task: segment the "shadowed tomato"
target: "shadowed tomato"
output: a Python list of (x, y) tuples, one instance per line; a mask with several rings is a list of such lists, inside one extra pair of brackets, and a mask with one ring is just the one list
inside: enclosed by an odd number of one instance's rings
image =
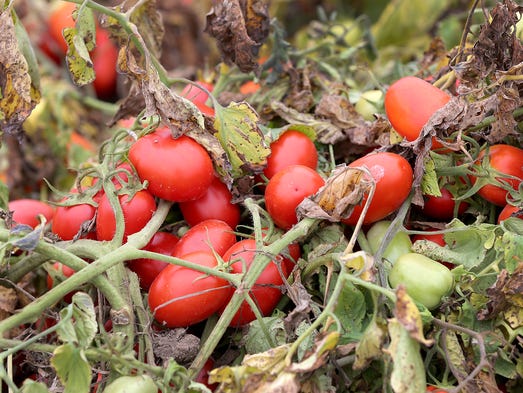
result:
[(230, 226), (224, 221), (214, 219), (210, 219), (202, 222), (189, 229), (180, 239), (176, 245), (172, 254), (173, 256), (178, 257), (197, 251), (213, 251), (222, 256), (228, 248), (232, 246), (236, 241), (236, 236)]
[(104, 99), (111, 99), (116, 95), (117, 81), (117, 72), (116, 68), (118, 55), (118, 50), (115, 44), (110, 40), (109, 33), (103, 29), (97, 29), (96, 45), (91, 54), (93, 64), (93, 68), (95, 72), (95, 79), (93, 82), (93, 87), (98, 97)]
[(76, 4), (64, 1), (56, 1), (53, 5), (47, 22), (50, 36), (55, 42), (62, 53), (62, 55), (65, 55), (67, 51), (67, 44), (63, 36), (63, 29), (69, 27), (75, 27), (75, 22), (72, 16), (77, 7)]
[(521, 208), (513, 205), (507, 204), (501, 211), (498, 216), (498, 221), (497, 219), (498, 224), (510, 217), (513, 216), (523, 219), (523, 212)]
[(40, 223), (38, 217), (40, 215), (44, 216), (48, 223), (53, 219), (55, 209), (48, 204), (39, 200), (29, 199), (16, 199), (18, 200), (13, 200), (8, 203), (8, 210), (13, 212), (13, 221), (19, 224), (23, 224), (35, 228)]
[(192, 84), (187, 84), (184, 88), (180, 94), (183, 97), (191, 101), (196, 105), (201, 104), (205, 105), (208, 99), (209, 99), (209, 95), (202, 89), (197, 87), (200, 86), (212, 93), (214, 86), (210, 83), (203, 81), (196, 81), (197, 86), (196, 86)]
[[(127, 261), (127, 266), (138, 275), (140, 285), (142, 289), (148, 290), (151, 284), (157, 276), (169, 263), (158, 260), (147, 258), (143, 258), (139, 259)], [(170, 255), (173, 253), (175, 246), (179, 239), (177, 236), (167, 232), (157, 232), (143, 249), (145, 250), (166, 255)]]
[(440, 188), (441, 196), (426, 195), (423, 208), (422, 210), (424, 214), (431, 218), (443, 221), (448, 221), (454, 218), (454, 214), (456, 203), (460, 204), (457, 211), (457, 216), (462, 215), (468, 207), (468, 203), (461, 201), (456, 201), (450, 191), (445, 188)]

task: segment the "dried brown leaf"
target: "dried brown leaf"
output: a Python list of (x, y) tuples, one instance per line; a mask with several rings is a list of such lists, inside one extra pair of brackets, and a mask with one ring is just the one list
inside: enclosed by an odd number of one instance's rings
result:
[(15, 289), (2, 286), (0, 286), (0, 321), (4, 320), (13, 314), (15, 309), (18, 302), (18, 297)]

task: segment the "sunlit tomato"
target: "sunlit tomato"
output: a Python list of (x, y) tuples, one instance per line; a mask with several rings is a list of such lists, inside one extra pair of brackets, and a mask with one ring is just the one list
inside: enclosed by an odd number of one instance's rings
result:
[(499, 214), (497, 220), (498, 224), (510, 217), (513, 216), (523, 219), (523, 213), (522, 208), (510, 204), (506, 204)]
[[(169, 327), (186, 327), (202, 321), (206, 319), (219, 310), (229, 301), (233, 291), (231, 284), (226, 280), (191, 269), (174, 265), (170, 265), (163, 269), (153, 282), (149, 290), (148, 303), (155, 320)], [(213, 253), (209, 251), (198, 251), (181, 256), (183, 259), (205, 267), (216, 268), (218, 263)]]
[(240, 208), (238, 204), (231, 203), (232, 195), (227, 186), (216, 176), (213, 181), (205, 193), (202, 197), (191, 201), (181, 202), (179, 204), (180, 209), (185, 220), (191, 227), (207, 219), (218, 219), (226, 222), (231, 228), (235, 228), (238, 224), (240, 220)]
[(110, 99), (114, 97), (116, 93), (117, 79), (117, 72), (116, 68), (118, 55), (118, 50), (115, 44), (110, 39), (109, 34), (106, 30), (99, 28), (96, 33), (96, 45), (91, 54), (95, 75), (95, 79), (93, 82), (93, 87), (98, 97), (104, 99)]
[(457, 212), (457, 217), (463, 214), (469, 206), (467, 202), (457, 201), (449, 190), (445, 188), (440, 188), (441, 196), (426, 195), (423, 208), (422, 210), (425, 215), (431, 218), (443, 221), (451, 220), (454, 216), (454, 211), (457, 202), (459, 205)]
[[(412, 237), (412, 242), (414, 243), (419, 240), (425, 240), (433, 242), (443, 247), (447, 244), (442, 233), (432, 233), (430, 232), (432, 231), (428, 230), (423, 234), (417, 234), (413, 236)], [(446, 261), (438, 261), (450, 269), (452, 269), (456, 266), (454, 264)]]
[[(349, 167), (366, 167), (374, 179), (376, 186), (373, 197), (370, 203), (369, 208), (363, 220), (364, 224), (370, 224), (381, 220), (398, 209), (408, 196), (412, 188), (413, 174), (412, 168), (406, 159), (396, 153), (386, 152), (379, 152), (377, 153), (371, 153), (356, 160), (349, 164)], [(344, 222), (350, 225), (355, 225), (357, 222), (367, 199), (367, 195), (365, 195), (362, 202), (354, 208), (353, 212)]]
[(131, 147), (129, 153), (129, 159), (136, 169), (140, 179), (148, 181), (148, 190), (155, 196), (174, 202), (182, 202), (199, 198), (203, 196), (214, 179), (214, 172), (212, 160), (206, 150), (194, 140), (184, 135), (176, 139), (172, 138), (169, 128), (163, 127), (137, 140)]
[(180, 239), (175, 246), (172, 255), (178, 257), (197, 251), (208, 251), (212, 250), (222, 257), (226, 250), (236, 242), (236, 236), (230, 226), (224, 221), (213, 219), (208, 219), (190, 228)]
[[(151, 218), (156, 210), (156, 203), (154, 198), (147, 190), (141, 190), (136, 193), (132, 199), (129, 199), (129, 195), (125, 194), (118, 196), (119, 201), (122, 208), (125, 223), (124, 236), (123, 241), (125, 242), (128, 236), (141, 230)], [(116, 223), (115, 216), (106, 193), (101, 198), (99, 203), (96, 220), (96, 234), (98, 240), (112, 240), (116, 229)]]
[[(497, 180), (501, 180), (509, 184), (507, 187), (517, 190), (523, 178), (523, 149), (514, 146), (501, 144), (491, 145), (488, 149), (489, 168), (501, 174), (501, 176), (495, 176)], [(507, 202), (506, 198), (509, 191), (499, 186), (492, 184), (487, 184), (480, 189), (478, 193), (481, 197), (489, 202), (499, 206), (505, 206)], [(485, 155), (486, 150), (482, 150), (478, 156), (478, 162), (482, 161)], [(478, 178), (471, 175), (471, 180), (474, 184)], [(508, 175), (512, 177), (502, 176)]]
[(83, 224), (94, 218), (97, 209), (93, 206), (85, 203), (71, 206), (57, 206), (53, 219), (52, 226), (52, 232), (59, 236), (63, 240), (72, 240), (80, 231)]
[(270, 147), (271, 153), (267, 160), (267, 165), (263, 173), (269, 180), (279, 171), (291, 165), (303, 165), (311, 168), (316, 169), (318, 161), (318, 153), (314, 144), (310, 138), (301, 132), (290, 129), (281, 134), (279, 138), (271, 143)]
[[(64, 279), (72, 276), (75, 272), (73, 269), (56, 261), (52, 266), (53, 269), (57, 271), (58, 277), (63, 277)], [(55, 285), (53, 279), (50, 274), (47, 274), (46, 280), (47, 288), (50, 289)], [(64, 296), (64, 301), (68, 303), (72, 302), (72, 297), (76, 291), (73, 291)]]
[(323, 179), (315, 170), (303, 165), (291, 165), (281, 170), (272, 177), (267, 185), (265, 192), (265, 202), (267, 210), (276, 225), (283, 229), (290, 229), (293, 225), (297, 223), (296, 208), (302, 202), (304, 198), (313, 194), (319, 190), (325, 183)]
[(212, 92), (214, 87), (213, 84), (203, 81), (194, 82), (199, 86), (191, 84), (187, 84), (182, 91), (180, 95), (194, 103), (195, 105), (202, 104), (206, 104), (207, 100), (209, 99), (209, 95), (202, 89), (197, 86), (203, 87), (210, 92)]
[[(283, 263), (281, 273), (275, 262), (271, 261), (256, 281), (250, 292), (250, 294), (263, 316), (269, 315), (274, 309), (282, 296), (281, 288), (283, 281), (282, 275), (287, 276)], [(238, 242), (228, 249), (223, 257), (223, 261), (231, 263), (232, 272), (237, 273), (244, 273), (250, 269), (257, 253), (256, 250), (256, 241), (253, 239), (245, 239)], [(255, 319), (255, 315), (248, 303), (244, 301), (230, 323), (230, 326), (238, 327), (247, 324)]]
[[(146, 258), (139, 259), (127, 261), (127, 266), (138, 275), (140, 286), (143, 289), (148, 290), (152, 282), (157, 276), (169, 263), (154, 259)], [(166, 255), (172, 255), (176, 244), (180, 238), (168, 232), (157, 232), (143, 249), (145, 250)]]
[(450, 96), (445, 92), (422, 79), (411, 76), (407, 76), (398, 80), (390, 86), (385, 95), (384, 105), (386, 113), (394, 129), (408, 140), (413, 142), (420, 134), (421, 130), (433, 114), (442, 107), (450, 100)]
[(53, 5), (47, 22), (50, 36), (58, 46), (58, 47), (64, 56), (67, 51), (67, 44), (63, 36), (63, 29), (69, 27), (75, 27), (75, 22), (72, 16), (77, 7), (76, 4), (64, 1), (56, 1)]
[(38, 217), (40, 215), (44, 216), (47, 222), (49, 222), (53, 219), (54, 213), (54, 208), (48, 204), (39, 200), (29, 199), (16, 199), (18, 200), (13, 200), (8, 203), (8, 210), (13, 212), (13, 221), (19, 224), (23, 224), (35, 228), (40, 223)]

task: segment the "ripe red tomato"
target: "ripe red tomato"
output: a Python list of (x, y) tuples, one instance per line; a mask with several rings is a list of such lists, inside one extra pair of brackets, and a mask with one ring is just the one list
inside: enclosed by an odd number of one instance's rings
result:
[(281, 170), (272, 177), (267, 185), (265, 192), (265, 202), (267, 210), (276, 225), (283, 229), (290, 229), (293, 225), (297, 223), (296, 208), (302, 202), (304, 198), (313, 194), (325, 184), (324, 180), (315, 170), (303, 165), (291, 165)]
[[(147, 190), (141, 190), (136, 193), (133, 198), (129, 200), (129, 195), (125, 194), (117, 196), (122, 207), (125, 224), (123, 243), (126, 241), (128, 236), (141, 230), (151, 218), (156, 210), (156, 203), (154, 198)], [(115, 216), (110, 204), (108, 197), (105, 193), (101, 198), (99, 203), (96, 220), (96, 234), (98, 240), (112, 240), (115, 233), (116, 227)]]
[[(158, 260), (147, 258), (138, 259), (127, 261), (127, 267), (138, 275), (140, 286), (143, 289), (148, 290), (151, 284), (157, 276), (169, 263)], [(180, 239), (176, 236), (167, 232), (157, 232), (143, 249), (149, 251), (167, 255), (172, 255), (176, 244)]]
[(199, 198), (203, 196), (214, 179), (214, 173), (212, 161), (205, 149), (194, 140), (184, 135), (176, 139), (172, 138), (169, 128), (163, 127), (139, 139), (131, 147), (129, 153), (129, 159), (136, 169), (141, 181), (147, 180), (149, 184), (148, 189), (153, 195), (174, 202), (182, 202)]
[(232, 195), (227, 186), (216, 176), (213, 181), (205, 193), (202, 197), (191, 201), (181, 202), (179, 204), (180, 209), (185, 220), (191, 227), (207, 219), (218, 219), (226, 222), (231, 228), (235, 228), (239, 224), (240, 218), (240, 209), (239, 205), (231, 203)]
[[(512, 176), (515, 178), (500, 176), (495, 178), (508, 183), (509, 188), (511, 187), (515, 190), (517, 190), (523, 178), (523, 149), (514, 146), (502, 144), (490, 146), (488, 150), (489, 168), (502, 174)], [(487, 184), (480, 189), (478, 193), (481, 197), (489, 202), (499, 206), (505, 206), (507, 202), (506, 198), (508, 193), (506, 189), (493, 184)], [(478, 156), (478, 162), (481, 162), (485, 154), (486, 150), (482, 150)], [(471, 181), (475, 183), (477, 178), (471, 175)]]
[(116, 46), (111, 40), (108, 33), (105, 29), (99, 28), (96, 32), (96, 45), (91, 54), (94, 69), (96, 78), (93, 82), (93, 87), (98, 97), (102, 99), (111, 99), (116, 95), (117, 79), (117, 70), (116, 70), (118, 54), (118, 50)]
[(194, 103), (196, 105), (201, 104), (205, 105), (208, 99), (209, 99), (209, 95), (203, 90), (198, 87), (201, 86), (206, 89), (210, 92), (212, 92), (214, 87), (213, 84), (203, 81), (196, 81), (197, 86), (191, 84), (187, 84), (182, 91), (180, 95)]
[(384, 105), (386, 113), (394, 129), (409, 141), (415, 140), (420, 134), (421, 130), (433, 114), (442, 107), (450, 100), (450, 95), (422, 79), (411, 76), (407, 76), (398, 80), (390, 86), (385, 95)]
[(451, 192), (445, 188), (441, 188), (441, 197), (429, 195), (425, 196), (424, 206), (422, 210), (425, 215), (431, 218), (443, 221), (451, 220), (454, 216), (454, 211), (456, 203), (459, 203), (458, 212), (457, 210), (458, 216), (462, 215), (468, 207), (468, 203), (461, 201), (455, 201), (455, 200)]
[[(281, 298), (282, 294), (280, 287), (283, 285), (283, 279), (276, 263), (270, 262), (262, 273), (258, 278), (251, 290), (250, 294), (263, 316), (269, 315), (274, 309)], [(249, 270), (256, 256), (256, 241), (253, 239), (245, 239), (236, 243), (226, 251), (223, 257), (223, 261), (231, 263), (232, 272), (237, 273), (244, 273)], [(238, 327), (247, 324), (255, 319), (255, 315), (248, 303), (244, 301), (230, 323), (230, 326)], [(284, 276), (289, 275), (282, 263), (282, 272)]]
[[(412, 168), (406, 159), (396, 153), (386, 152), (380, 152), (378, 153), (371, 153), (356, 160), (349, 164), (349, 167), (366, 167), (370, 172), (376, 184), (374, 195), (363, 222), (366, 224), (374, 223), (383, 219), (398, 209), (405, 200), (412, 189), (413, 173)], [(367, 199), (365, 195), (360, 205), (355, 206), (351, 215), (342, 221), (350, 225), (355, 225), (357, 222)]]
[(515, 214), (516, 217), (521, 218), (523, 219), (523, 212), (521, 212), (521, 208), (510, 204), (506, 204), (504, 208), (501, 211), (498, 216), (498, 221), (497, 219), (498, 224)]
[[(153, 282), (149, 290), (148, 303), (154, 319), (168, 327), (186, 327), (202, 321), (206, 319), (225, 306), (233, 293), (233, 289), (229, 282), (223, 279), (187, 268), (174, 265), (170, 265), (163, 269)], [(214, 255), (208, 251), (199, 251), (184, 255), (182, 259), (204, 266), (215, 268), (218, 264)]]
[(318, 153), (316, 148), (311, 139), (301, 132), (290, 129), (281, 134), (279, 138), (271, 143), (270, 147), (271, 153), (267, 160), (267, 165), (263, 173), (269, 180), (279, 171), (291, 165), (303, 165), (311, 168), (315, 170), (318, 162)]
[(217, 383), (211, 384), (209, 382), (209, 374), (214, 368), (215, 363), (214, 359), (210, 358), (205, 362), (205, 364), (204, 365), (198, 374), (194, 379), (196, 382), (204, 384), (206, 386), (212, 391), (217, 388), (218, 384)]
[[(82, 225), (87, 221), (92, 220), (96, 212), (96, 208), (93, 206), (85, 203), (71, 206), (57, 206), (53, 219), (51, 230), (63, 240), (72, 240), (79, 232)], [(94, 239), (94, 233), (92, 237)]]
[(37, 200), (24, 198), (10, 201), (8, 204), (8, 210), (13, 212), (13, 221), (19, 224), (27, 225), (34, 228), (39, 224), (38, 215), (42, 214), (49, 223), (52, 220), (54, 215), (54, 208), (47, 203)]
[(188, 230), (180, 239), (175, 246), (172, 255), (178, 257), (197, 251), (208, 251), (212, 250), (221, 256), (236, 242), (236, 236), (230, 226), (224, 221), (213, 219), (208, 219), (196, 225)]
[(53, 4), (47, 23), (50, 35), (62, 53), (62, 55), (65, 55), (67, 51), (67, 44), (63, 36), (63, 29), (69, 27), (75, 27), (75, 22), (72, 15), (77, 7), (77, 5), (73, 3), (62, 1), (58, 1)]

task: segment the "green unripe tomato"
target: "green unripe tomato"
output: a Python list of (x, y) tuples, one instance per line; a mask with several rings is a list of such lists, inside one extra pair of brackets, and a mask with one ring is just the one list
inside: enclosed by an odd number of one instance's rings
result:
[(454, 281), (453, 274), (446, 266), (423, 255), (410, 252), (399, 257), (389, 273), (389, 282), (392, 288), (396, 288), (400, 284), (404, 285), (409, 296), (429, 309), (437, 307), (441, 302), (442, 297), (450, 294), (454, 285)]
[[(382, 255), (383, 258), (394, 264), (401, 255), (411, 252), (412, 242), (408, 234), (399, 230), (394, 236)], [(383, 220), (373, 224), (367, 233), (367, 237), (372, 253), (375, 254), (378, 250), (384, 239), (386, 233), (392, 221)]]
[(158, 393), (158, 388), (152, 379), (152, 378), (147, 375), (139, 375), (137, 376), (123, 376), (118, 378), (113, 381), (104, 389), (103, 393)]
[(355, 104), (355, 110), (366, 120), (370, 121), (374, 120), (374, 114), (378, 113), (383, 112), (383, 106), (384, 96), (382, 91), (378, 90), (370, 90), (362, 93), (358, 100)]

